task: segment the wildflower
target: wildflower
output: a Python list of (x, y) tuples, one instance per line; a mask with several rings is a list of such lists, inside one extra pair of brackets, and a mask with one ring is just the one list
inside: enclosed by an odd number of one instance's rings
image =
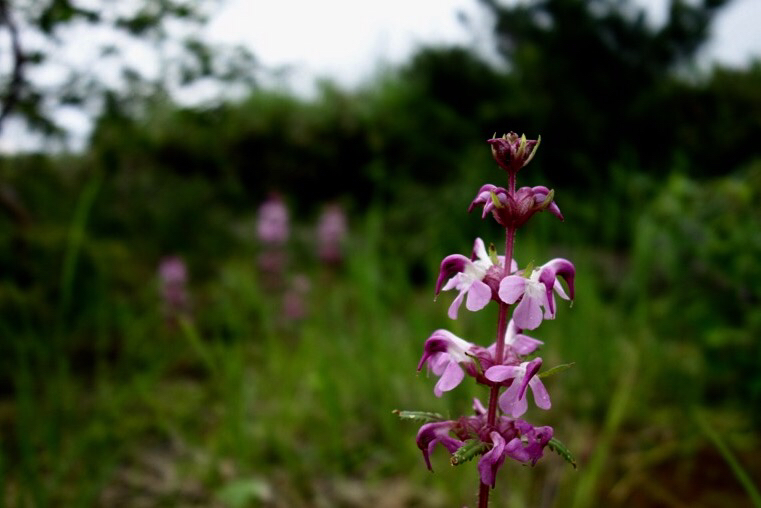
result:
[(483, 356), (484, 349), (464, 340), (445, 329), (438, 329), (425, 341), (423, 354), (418, 365), (419, 372), (426, 362), (435, 375), (441, 376), (434, 388), (435, 396), (440, 397), (444, 391), (450, 391), (460, 384), (464, 377), (465, 373), (461, 364), (472, 367), (473, 357)]
[(543, 409), (549, 409), (551, 405), (549, 394), (541, 381), (536, 375), (542, 363), (542, 358), (536, 358), (529, 362), (524, 362), (517, 366), (507, 365), (498, 365), (490, 367), (484, 374), (487, 380), (497, 383), (503, 383), (511, 379), (511, 385), (500, 395), (499, 405), (503, 412), (517, 418), (526, 412), (527, 408), (526, 389), (530, 386), (536, 405)]
[(530, 162), (534, 156), (541, 141), (541, 137), (536, 140), (527, 140), (524, 134), (520, 138), (515, 132), (511, 132), (502, 136), (502, 138), (494, 138), (487, 141), (491, 144), (492, 155), (499, 166), (510, 173), (515, 173)]
[(563, 216), (554, 200), (554, 191), (542, 186), (520, 188), (512, 195), (504, 188), (495, 186), (491, 184), (481, 186), (476, 196), (469, 206), (468, 212), (472, 211), (478, 204), (483, 206), (482, 219), (491, 211), (495, 220), (504, 227), (519, 227), (526, 223), (531, 216), (546, 209), (561, 220), (564, 220)]
[(267, 246), (280, 246), (286, 243), (290, 234), (289, 227), (289, 218), (288, 211), (284, 202), (278, 195), (273, 194), (270, 198), (261, 205), (258, 212), (257, 223), (257, 236), (261, 243)]
[[(470, 259), (460, 254), (449, 255), (441, 261), (440, 272), (436, 285), (435, 294), (452, 289), (457, 289), (459, 293), (450, 306), (447, 315), (452, 319), (457, 319), (459, 307), (467, 293), (466, 308), (471, 311), (478, 311), (485, 307), (489, 301), (496, 298), (496, 288), (503, 276), (504, 256), (497, 256), (498, 264), (494, 264), (487, 252), (483, 240), (477, 238), (474, 243), (473, 252)], [(517, 265), (513, 260), (511, 267), (511, 272), (517, 270)], [(447, 283), (443, 284), (447, 278)]]
[[(575, 268), (571, 262), (561, 258), (556, 258), (532, 271), (528, 278), (521, 275), (510, 275), (501, 280), (498, 293), (501, 300), (508, 304), (512, 304), (521, 299), (514, 311), (513, 318), (517, 326), (524, 329), (534, 329), (541, 323), (542, 319), (555, 319), (555, 302), (553, 290), (562, 298), (568, 300), (574, 298), (574, 282)], [(558, 274), (565, 279), (569, 287), (570, 297), (557, 279)]]
[(331, 264), (337, 264), (341, 262), (343, 258), (343, 246), (347, 233), (346, 215), (341, 207), (337, 203), (326, 207), (320, 217), (317, 226), (317, 250), (318, 256), (324, 263)]
[(475, 398), (473, 404), (474, 414), (445, 422), (436, 412), (398, 412), (402, 418), (428, 421), (418, 431), (417, 442), (427, 466), (431, 470), (430, 455), (439, 444), (452, 454), (451, 465), (460, 465), (480, 455), (477, 466), (480, 479), (478, 506), (488, 506), (490, 491), (496, 485), (496, 476), (507, 458), (533, 465), (542, 457), (545, 447), (552, 443), (552, 448), (575, 466), (574, 458), (561, 443), (554, 439), (552, 426), (537, 427), (517, 418), (527, 412), (529, 387), (536, 405), (543, 410), (551, 407), (550, 397), (539, 375), (542, 359), (538, 357), (524, 361), (525, 356), (534, 353), (543, 342), (522, 333), (536, 328), (545, 319), (554, 319), (556, 311), (555, 295), (573, 301), (575, 268), (568, 260), (557, 258), (535, 269), (531, 267), (519, 271), (513, 257), (516, 231), (536, 213), (545, 209), (563, 221), (563, 216), (554, 200), (554, 191), (542, 186), (516, 188), (516, 173), (533, 159), (540, 141), (511, 133), (489, 140), (493, 157), (501, 168), (508, 172), (508, 189), (488, 184), (481, 187), (467, 210), (482, 206), (482, 218), (490, 213), (505, 230), (505, 257), (498, 256), (493, 246), (487, 251), (480, 237), (475, 240), (470, 258), (459, 254), (447, 256), (441, 262), (434, 294), (453, 289), (458, 291), (448, 310), (449, 318), (456, 319), (463, 300), (469, 311), (482, 310), (492, 300), (498, 303), (497, 336), (494, 344), (484, 347), (469, 342), (444, 329), (436, 330), (425, 342), (417, 371), (425, 365), (438, 377), (434, 390), (436, 397), (457, 387), (467, 375), (489, 388), (489, 408)]

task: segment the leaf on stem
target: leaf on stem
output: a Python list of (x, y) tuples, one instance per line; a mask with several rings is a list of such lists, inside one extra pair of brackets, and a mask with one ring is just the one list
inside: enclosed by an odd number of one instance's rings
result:
[(545, 378), (558, 373), (566, 370), (575, 365), (575, 361), (570, 363), (558, 365), (550, 369), (538, 374), (538, 378)]
[(576, 470), (577, 464), (573, 455), (564, 444), (557, 439), (553, 437), (549, 441), (548, 445), (550, 449), (559, 455), (572, 465)]
[(475, 456), (483, 454), (488, 448), (490, 446), (479, 439), (475, 438), (466, 440), (463, 445), (452, 455), (450, 461), (453, 466), (456, 466), (468, 461), (472, 460)]
[(392, 412), (397, 415), (400, 419), (405, 420), (409, 420), (425, 422), (425, 423), (437, 421), (444, 421), (444, 417), (438, 413), (422, 411), (411, 411), (394, 409)]

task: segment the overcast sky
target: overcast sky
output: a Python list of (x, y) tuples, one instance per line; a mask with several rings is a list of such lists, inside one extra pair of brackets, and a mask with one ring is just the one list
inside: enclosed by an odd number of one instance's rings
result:
[[(376, 1), (346, 0), (280, 0), (276, 1), (254, 0), (227, 0), (226, 5), (209, 26), (210, 36), (219, 41), (245, 43), (266, 67), (290, 66), (297, 91), (305, 91), (314, 76), (330, 76), (347, 85), (357, 84), (375, 69), (378, 61), (389, 63), (401, 63), (418, 44), (440, 42), (479, 43), (487, 41), (489, 30), (469, 31), (458, 21), (457, 11), (465, 13), (478, 25), (487, 26), (477, 0), (392, 0)], [(753, 55), (761, 55), (761, 0), (734, 0), (715, 21), (713, 42), (705, 55), (707, 60), (718, 60), (730, 65), (743, 65)], [(635, 0), (648, 9), (649, 18), (656, 24), (664, 21), (669, 0)]]

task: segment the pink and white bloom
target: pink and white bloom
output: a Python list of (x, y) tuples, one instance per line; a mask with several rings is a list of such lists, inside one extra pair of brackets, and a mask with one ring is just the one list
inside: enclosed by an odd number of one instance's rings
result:
[[(575, 268), (570, 261), (561, 258), (557, 258), (533, 270), (528, 277), (521, 275), (511, 275), (504, 278), (500, 283), (498, 294), (502, 301), (509, 304), (513, 304), (520, 299), (513, 313), (513, 319), (519, 328), (532, 330), (539, 326), (543, 319), (554, 319), (556, 310), (553, 290), (563, 299), (571, 301), (574, 297), (574, 284)], [(568, 284), (570, 296), (565, 291), (556, 276), (561, 276)]]
[[(442, 291), (457, 289), (459, 293), (450, 306), (447, 315), (452, 319), (457, 319), (459, 308), (466, 296), (466, 308), (471, 311), (477, 311), (483, 309), (495, 295), (492, 287), (485, 280), (490, 274), (495, 284), (501, 277), (504, 264), (504, 256), (498, 256), (499, 265), (495, 265), (486, 250), (483, 240), (477, 238), (474, 243), (473, 252), (470, 259), (460, 254), (451, 255), (444, 258), (440, 266), (440, 273), (437, 281), (435, 293), (437, 295)], [(511, 273), (517, 269), (517, 265), (513, 259), (511, 266)]]
[(434, 388), (434, 393), (438, 398), (446, 391), (450, 391), (461, 383), (465, 375), (462, 364), (473, 364), (473, 356), (483, 349), (467, 341), (444, 329), (438, 329), (426, 341), (424, 345), (424, 351), (417, 368), (419, 372), (426, 362), (433, 373), (440, 377)]
[(501, 383), (512, 380), (511, 384), (501, 395), (499, 399), (499, 405), (503, 412), (510, 415), (514, 418), (518, 418), (526, 412), (528, 406), (526, 394), (527, 387), (531, 388), (536, 405), (545, 410), (551, 407), (550, 397), (540, 378), (536, 375), (542, 364), (542, 358), (536, 358), (528, 362), (524, 362), (517, 366), (503, 365), (493, 366), (486, 370), (485, 377), (492, 382)]

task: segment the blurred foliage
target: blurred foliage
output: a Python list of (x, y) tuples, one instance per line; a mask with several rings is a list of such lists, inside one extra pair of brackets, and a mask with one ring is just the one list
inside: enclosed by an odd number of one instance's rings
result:
[[(705, 364), (700, 369), (708, 375), (691, 378), (705, 392), (706, 402), (717, 403), (727, 400), (728, 391), (737, 395), (736, 402), (752, 413), (756, 421), (761, 421), (761, 379), (757, 374), (757, 366), (761, 358), (761, 345), (757, 339), (761, 331), (761, 314), (757, 310), (761, 301), (761, 268), (758, 263), (761, 253), (761, 216), (757, 204), (761, 196), (761, 161), (757, 160), (733, 175), (698, 183), (678, 174), (671, 176), (639, 219), (634, 248), (635, 276), (633, 282), (648, 304), (648, 318), (666, 341), (673, 341), (701, 355)], [(685, 369), (684, 357), (674, 359), (674, 370)]]
[[(90, 112), (101, 111), (110, 97), (148, 89), (177, 90), (202, 81), (220, 83), (229, 88), (241, 85), (253, 86), (258, 67), (252, 54), (244, 48), (211, 44), (200, 37), (200, 29), (219, 2), (215, 0), (178, 1), (174, 0), (142, 0), (128, 3), (103, 1), (83, 7), (77, 0), (0, 0), (0, 32), (9, 41), (3, 48), (6, 60), (0, 71), (0, 132), (9, 118), (19, 119), (31, 130), (50, 136), (65, 138), (65, 132), (59, 124), (59, 115), (68, 107)], [(66, 61), (62, 47), (84, 53), (97, 46), (98, 65), (93, 68)], [(128, 52), (142, 48), (142, 66), (130, 60)], [(157, 75), (150, 75), (151, 63), (162, 70)], [(115, 71), (116, 76), (100, 71), (110, 67)], [(94, 35), (85, 43), (81, 42), (87, 32)], [(40, 78), (40, 70), (54, 69)], [(108, 35), (104, 40), (98, 33)]]

